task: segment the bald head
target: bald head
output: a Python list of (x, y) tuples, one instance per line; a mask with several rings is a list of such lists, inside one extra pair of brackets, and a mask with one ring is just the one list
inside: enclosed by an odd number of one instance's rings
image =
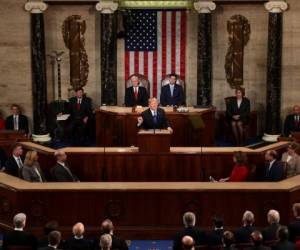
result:
[(101, 227), (102, 234), (103, 233), (108, 234), (112, 234), (113, 232), (113, 224), (111, 220), (110, 219), (106, 219), (102, 222)]
[(72, 231), (74, 235), (74, 236), (78, 237), (82, 237), (84, 233), (85, 229), (83, 224), (79, 222), (80, 223), (76, 223), (73, 227)]
[(194, 249), (195, 242), (194, 241), (192, 237), (187, 235), (183, 237), (181, 242), (182, 244), (182, 249), (186, 250), (190, 250)]
[(56, 160), (56, 161), (64, 163), (66, 161), (67, 157), (66, 153), (64, 152), (66, 151), (61, 150), (57, 150), (56, 152), (55, 150), (54, 156)]

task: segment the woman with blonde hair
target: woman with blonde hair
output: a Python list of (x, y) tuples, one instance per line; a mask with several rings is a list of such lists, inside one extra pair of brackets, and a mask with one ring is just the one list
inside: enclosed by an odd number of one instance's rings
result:
[(294, 142), (290, 144), (289, 144), (285, 153), (283, 153), (281, 161), (282, 160), (286, 165), (286, 169), (287, 177), (291, 177), (299, 174), (300, 172), (300, 157), (297, 153), (297, 152), (299, 149), (299, 144), (298, 144)]
[(23, 167), (22, 167), (21, 171), (21, 175), (23, 179), (32, 182), (45, 182), (46, 180), (38, 162), (38, 155), (36, 151), (28, 151), (26, 154)]

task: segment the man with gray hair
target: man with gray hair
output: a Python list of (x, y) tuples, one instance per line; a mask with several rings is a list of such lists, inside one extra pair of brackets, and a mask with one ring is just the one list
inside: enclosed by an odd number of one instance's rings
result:
[(103, 234), (100, 238), (100, 242), (99, 247), (100, 245), (101, 250), (110, 250), (112, 247), (112, 238), (110, 234)]
[(91, 241), (84, 238), (85, 227), (84, 227), (83, 223), (79, 222), (75, 224), (72, 229), (73, 235), (74, 236), (65, 241), (64, 248), (65, 249), (66, 249), (87, 250), (92, 249), (92, 243)]
[(23, 213), (19, 213), (15, 215), (13, 219), (14, 229), (13, 231), (8, 233), (4, 235), (3, 240), (3, 244), (2, 249), (5, 250), (9, 249), (10, 246), (25, 246), (30, 247), (34, 250), (36, 249), (37, 245), (37, 241), (35, 237), (31, 234), (24, 232), (24, 228), (26, 224), (26, 215)]
[(262, 233), (264, 241), (265, 242), (275, 241), (277, 239), (276, 235), (277, 231), (280, 226), (279, 221), (280, 223), (280, 216), (278, 211), (271, 209), (273, 210), (269, 210), (267, 216), (267, 220), (269, 224), (269, 226), (268, 226), (262, 230)]
[(173, 250), (180, 250), (182, 247), (182, 240), (184, 236), (191, 236), (194, 241), (196, 246), (203, 245), (207, 243), (205, 232), (195, 227), (196, 221), (196, 217), (194, 213), (190, 212), (186, 212), (183, 216), (183, 223), (185, 228), (182, 230), (176, 233), (175, 238), (173, 242)]
[(145, 87), (141, 86), (140, 83), (138, 75), (133, 75), (132, 77), (131, 75), (130, 81), (132, 85), (125, 90), (125, 105), (126, 107), (143, 106), (147, 106), (148, 102), (148, 97), (149, 99), (148, 93)]
[(236, 231), (235, 234), (235, 239), (237, 244), (240, 243), (250, 243), (251, 241), (251, 233), (255, 230), (253, 226), (254, 220), (254, 215), (250, 210), (249, 212), (248, 210), (244, 212), (242, 219), (243, 226)]

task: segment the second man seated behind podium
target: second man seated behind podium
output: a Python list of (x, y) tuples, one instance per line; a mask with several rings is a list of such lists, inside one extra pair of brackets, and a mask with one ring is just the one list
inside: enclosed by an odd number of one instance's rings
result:
[(134, 75), (130, 78), (132, 85), (133, 86), (126, 88), (125, 93), (125, 105), (126, 107), (143, 106), (147, 106), (148, 102), (148, 98), (149, 98), (146, 88), (140, 85), (140, 82), (138, 76)]
[(149, 101), (149, 108), (143, 112), (142, 112), (141, 116), (138, 117), (138, 122), (137, 126), (140, 128), (148, 130), (149, 129), (166, 129), (170, 131), (172, 133), (173, 131), (163, 109), (159, 108), (158, 107), (158, 103), (156, 98), (150, 98)]

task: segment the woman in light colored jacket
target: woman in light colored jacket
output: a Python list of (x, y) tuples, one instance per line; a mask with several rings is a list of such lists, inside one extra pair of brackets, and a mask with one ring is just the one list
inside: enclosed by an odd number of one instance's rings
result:
[(300, 174), (300, 157), (297, 153), (297, 152), (299, 149), (299, 145), (296, 143), (292, 143), (290, 144), (289, 144), (285, 153), (283, 153), (281, 161), (282, 160), (286, 165), (286, 167), (287, 177), (291, 177)]
[(24, 162), (24, 165), (21, 170), (21, 175), (23, 179), (32, 182), (45, 182), (46, 180), (38, 162), (38, 155), (36, 151), (28, 151), (26, 154)]

